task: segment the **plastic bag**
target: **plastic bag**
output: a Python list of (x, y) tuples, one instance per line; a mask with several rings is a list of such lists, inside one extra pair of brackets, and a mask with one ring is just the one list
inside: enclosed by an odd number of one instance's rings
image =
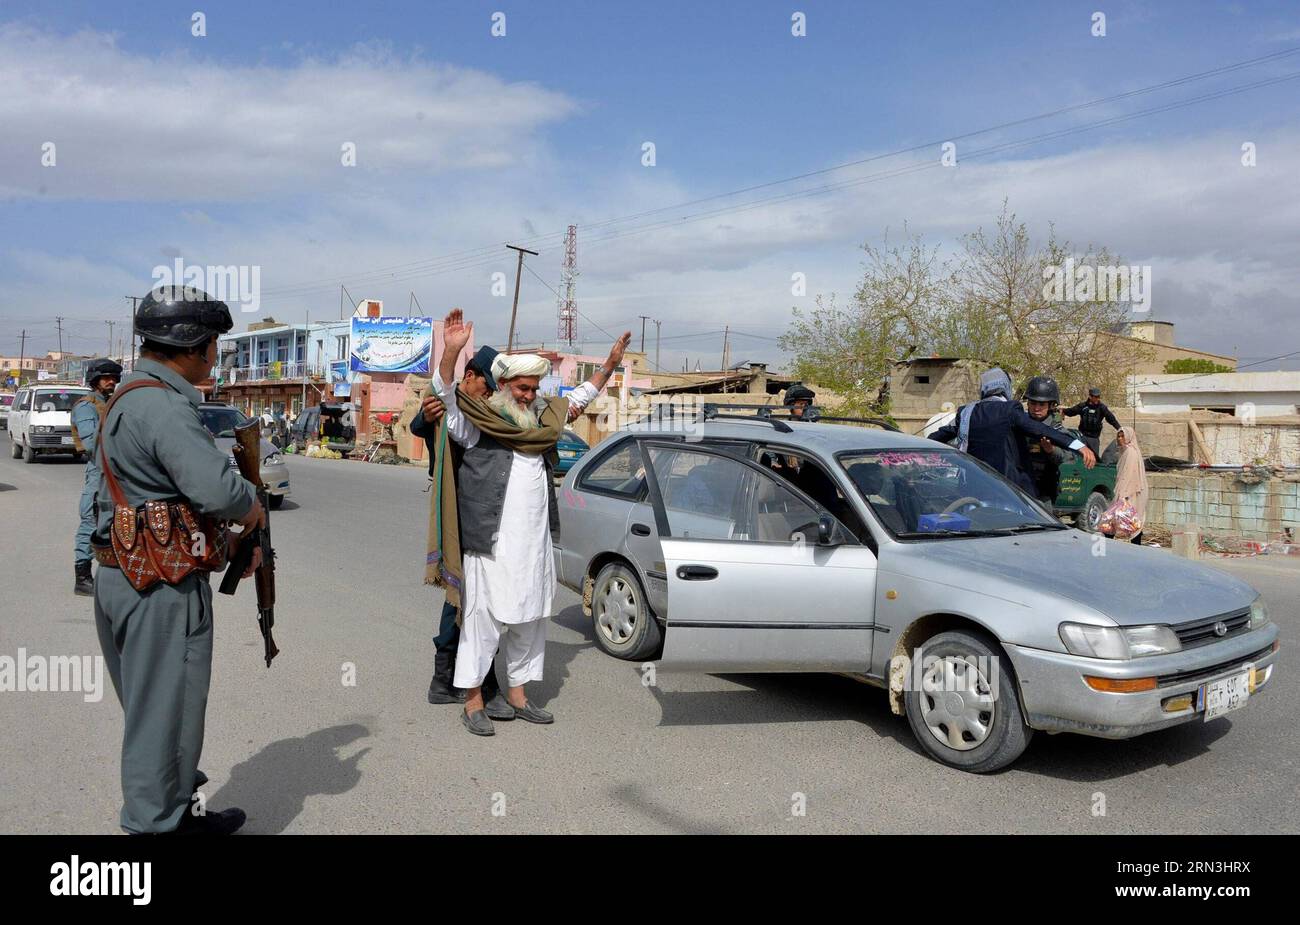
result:
[(1123, 499), (1117, 499), (1108, 506), (1101, 516), (1098, 527), (1101, 532), (1111, 535), (1117, 539), (1128, 540), (1142, 531), (1142, 522), (1132, 504)]

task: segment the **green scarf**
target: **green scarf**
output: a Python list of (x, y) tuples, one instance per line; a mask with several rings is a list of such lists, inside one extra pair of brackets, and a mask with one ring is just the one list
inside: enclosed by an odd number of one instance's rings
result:
[[(464, 574), (460, 538), (456, 479), (449, 453), (451, 440), (445, 414), (440, 423), (435, 443), (437, 456), (432, 484), (427, 547), (425, 582), (444, 588), (446, 599), (460, 610)], [(545, 407), (539, 415), (539, 427), (524, 429), (503, 417), (485, 401), (468, 397), (457, 385), (456, 401), (463, 414), (484, 434), (512, 450), (531, 455), (543, 455), (553, 466), (558, 459), (556, 445), (567, 423), (568, 398), (547, 398)], [(431, 386), (421, 398), (432, 394)]]

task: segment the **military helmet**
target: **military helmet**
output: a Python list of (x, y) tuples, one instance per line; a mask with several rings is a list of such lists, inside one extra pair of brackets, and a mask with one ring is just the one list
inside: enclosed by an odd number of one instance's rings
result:
[(1060, 391), (1057, 382), (1051, 376), (1035, 376), (1028, 381), (1024, 398), (1029, 401), (1056, 403), (1060, 402)]
[(226, 304), (193, 287), (165, 286), (153, 290), (140, 301), (134, 316), (134, 333), (149, 341), (177, 347), (192, 347), (202, 343), (215, 335), (223, 334), (231, 330), (233, 323), (229, 309)]
[(815, 392), (809, 388), (801, 384), (795, 384), (787, 389), (784, 396), (783, 404), (787, 406), (793, 405), (797, 401), (806, 401), (810, 403), (815, 399)]
[(85, 381), (87, 385), (94, 386), (98, 379), (102, 377), (113, 377), (120, 380), (123, 370), (122, 366), (110, 359), (101, 358), (92, 361), (87, 364), (85, 372)]

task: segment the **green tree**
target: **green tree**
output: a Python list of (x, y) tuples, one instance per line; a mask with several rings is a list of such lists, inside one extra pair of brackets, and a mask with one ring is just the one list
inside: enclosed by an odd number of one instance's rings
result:
[(1167, 361), (1164, 365), (1164, 374), (1204, 374), (1228, 372), (1234, 372), (1232, 367), (1216, 363), (1210, 360), (1202, 358), (1182, 358)]

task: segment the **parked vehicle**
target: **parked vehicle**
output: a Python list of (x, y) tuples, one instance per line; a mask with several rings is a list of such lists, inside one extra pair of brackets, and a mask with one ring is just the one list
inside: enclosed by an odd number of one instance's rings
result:
[(0, 393), (0, 430), (7, 430), (9, 414), (15, 397), (12, 393)]
[(305, 408), (299, 415), (289, 432), (289, 438), (296, 452), (304, 452), (310, 442), (327, 440), (330, 449), (346, 454), (355, 449), (355, 427), (342, 423), (350, 409), (339, 403), (323, 403), (322, 405)]
[(1037, 730), (1123, 739), (1186, 722), (1211, 720), (1248, 704), (1271, 681), (1279, 635), (1259, 595), (1243, 581), (1161, 550), (1107, 541), (1098, 555), (1094, 538), (1060, 524), (1020, 489), (974, 458), (926, 439), (851, 426), (758, 418), (641, 424), (610, 437), (573, 467), (558, 490), (557, 577), (581, 594), (599, 647), (629, 661), (659, 657), (660, 670), (846, 673), (886, 690), (894, 713), (905, 715), (924, 752), (942, 763), (971, 772), (992, 772), (1015, 761)]
[(84, 455), (77, 452), (72, 436), (71, 409), (78, 399), (90, 391), (88, 387), (47, 383), (20, 388), (15, 395), (9, 415), (8, 429), (10, 433), (12, 459), (22, 458), (26, 463), (33, 463), (38, 455), (59, 454), (72, 454), (79, 460), (84, 461)]
[[(233, 454), (235, 439), (234, 429), (248, 423), (250, 419), (233, 406), (217, 402), (202, 402), (199, 406), (200, 417), (205, 427), (211, 433), (218, 448), (229, 454), (230, 467), (237, 469), (237, 463)], [(279, 509), (290, 492), (290, 480), (288, 468), (279, 450), (269, 441), (263, 437), (260, 441), (261, 452), (263, 456), (261, 463), (261, 476), (268, 489), (271, 509)]]
[(563, 476), (590, 449), (589, 445), (571, 429), (565, 428), (557, 444), (557, 448), (559, 459), (555, 469), (556, 476)]

